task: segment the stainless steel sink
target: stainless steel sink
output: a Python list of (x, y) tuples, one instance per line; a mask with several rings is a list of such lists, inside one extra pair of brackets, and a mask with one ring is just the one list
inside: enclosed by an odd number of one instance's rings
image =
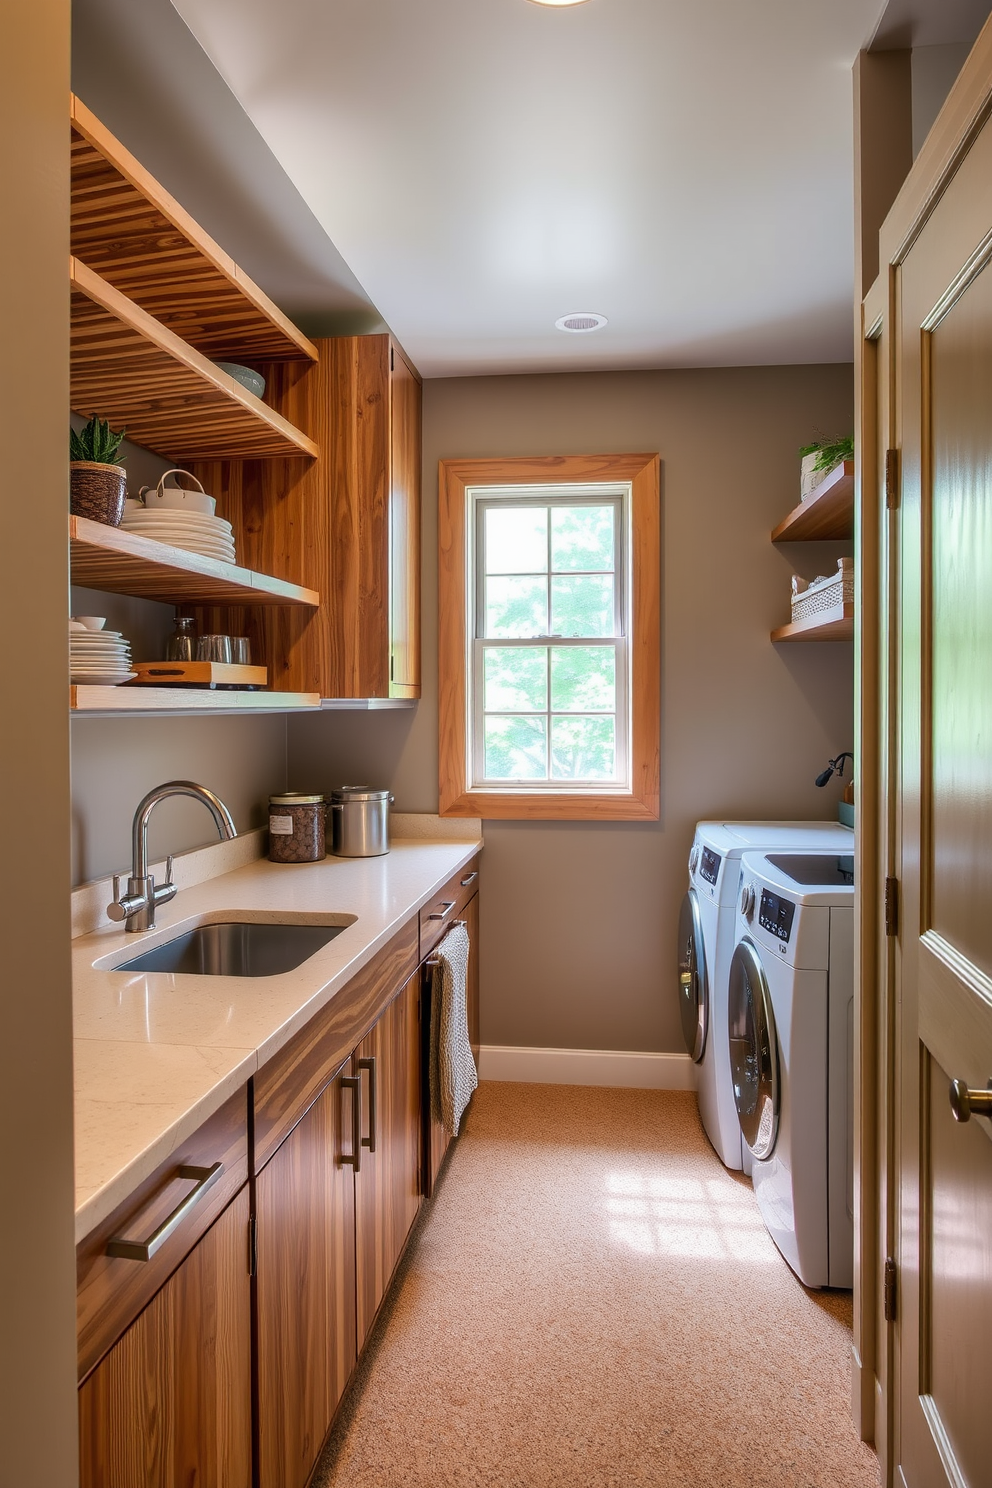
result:
[(188, 974), (251, 977), (274, 976), (297, 968), (346, 928), (346, 924), (321, 925), (290, 923), (225, 922), (202, 925), (113, 967), (115, 971), (153, 971)]

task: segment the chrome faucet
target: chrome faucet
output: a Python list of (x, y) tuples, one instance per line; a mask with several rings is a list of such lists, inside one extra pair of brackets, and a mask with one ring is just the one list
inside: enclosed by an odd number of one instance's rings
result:
[(216, 794), (207, 788), (190, 781), (171, 781), (154, 788), (138, 803), (132, 823), (132, 868), (125, 895), (120, 892), (120, 876), (115, 875), (113, 882), (114, 899), (106, 910), (111, 920), (124, 921), (127, 932), (144, 932), (155, 928), (155, 911), (157, 906), (172, 899), (177, 891), (173, 878), (173, 855), (168, 855), (166, 883), (158, 887), (148, 869), (148, 825), (152, 810), (159, 802), (173, 796), (188, 796), (201, 801), (211, 813), (222, 841), (234, 839), (237, 835), (230, 812)]

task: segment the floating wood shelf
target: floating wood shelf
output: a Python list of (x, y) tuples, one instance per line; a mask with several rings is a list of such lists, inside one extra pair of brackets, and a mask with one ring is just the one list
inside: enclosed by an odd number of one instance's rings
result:
[(257, 691), (197, 691), (186, 688), (115, 687), (72, 685), (70, 689), (70, 706), (73, 712), (104, 715), (131, 715), (172, 713), (235, 713), (240, 714), (293, 712), (319, 709), (319, 694)]
[(853, 537), (854, 515), (854, 461), (845, 461), (829, 474), (808, 499), (794, 508), (771, 533), (772, 542), (848, 539)]
[(849, 641), (854, 639), (854, 606), (850, 603), (841, 603), (804, 621), (791, 623), (773, 630), (770, 637), (773, 642), (819, 641)]
[(71, 251), (129, 298), (210, 358), (234, 361), (317, 360), (317, 349), (75, 96), (71, 100)]
[(166, 327), (79, 260), (70, 257), (71, 324), (70, 407), (86, 417), (95, 411), (116, 427), (125, 427), (129, 439), (173, 461), (254, 457), (317, 456), (317, 444)]
[(77, 516), (69, 516), (70, 553), (72, 582), (81, 586), (136, 597), (180, 604), (297, 606), (318, 607), (321, 598), (316, 591), (150, 539), (125, 530)]

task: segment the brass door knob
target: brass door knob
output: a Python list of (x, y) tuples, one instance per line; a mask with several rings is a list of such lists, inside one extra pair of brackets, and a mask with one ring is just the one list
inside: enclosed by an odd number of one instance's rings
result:
[(973, 1114), (984, 1116), (992, 1120), (992, 1081), (989, 1082), (989, 1087), (984, 1090), (969, 1089), (965, 1081), (957, 1079), (950, 1081), (949, 1095), (952, 1112), (955, 1120), (963, 1123), (969, 1121)]

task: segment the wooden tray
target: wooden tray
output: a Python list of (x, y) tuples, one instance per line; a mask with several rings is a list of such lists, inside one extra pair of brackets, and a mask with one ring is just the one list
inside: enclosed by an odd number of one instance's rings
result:
[(132, 668), (138, 675), (129, 685), (133, 687), (154, 685), (172, 687), (182, 686), (251, 688), (267, 686), (267, 667), (197, 661), (193, 662), (153, 661), (132, 663)]

